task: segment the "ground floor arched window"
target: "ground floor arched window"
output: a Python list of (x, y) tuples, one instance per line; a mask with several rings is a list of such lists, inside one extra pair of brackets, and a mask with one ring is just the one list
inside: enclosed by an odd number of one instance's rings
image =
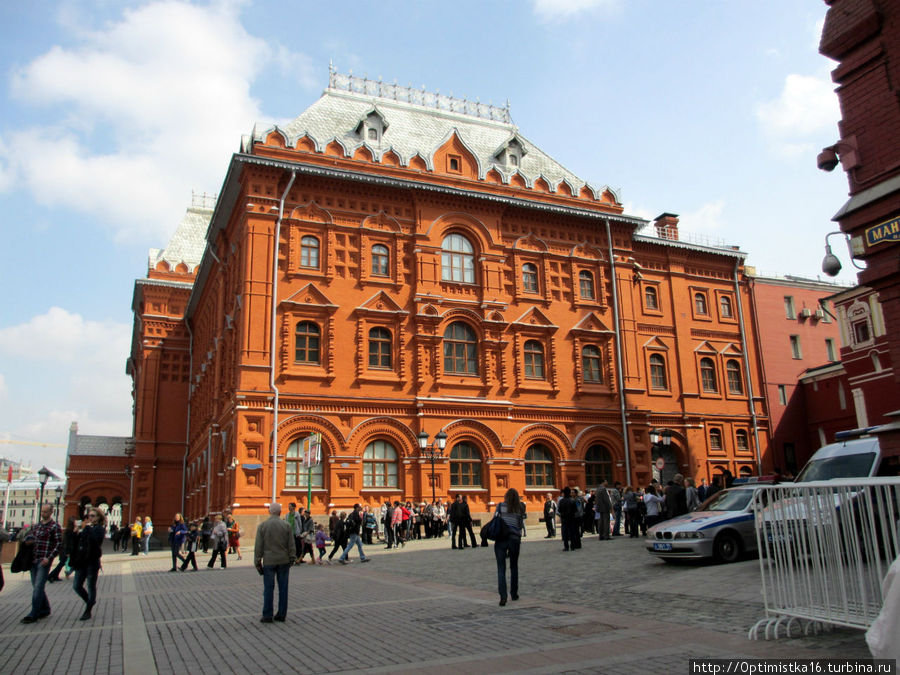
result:
[(613, 461), (611, 453), (605, 446), (597, 444), (590, 447), (587, 452), (585, 458), (586, 487), (591, 489), (599, 486), (603, 481), (612, 479)]
[(525, 477), (526, 487), (552, 487), (554, 484), (554, 467), (553, 456), (550, 450), (544, 444), (536, 443), (528, 448), (525, 458)]
[(372, 442), (365, 449), (363, 457), (363, 487), (398, 487), (398, 456), (396, 450), (389, 442), (380, 439)]
[[(324, 461), (321, 461), (310, 469), (304, 462), (304, 453), (309, 445), (315, 442), (314, 435), (295, 439), (289, 446), (285, 458), (285, 487), (303, 487), (324, 488)], [(324, 459), (326, 449), (322, 446), (320, 456)]]

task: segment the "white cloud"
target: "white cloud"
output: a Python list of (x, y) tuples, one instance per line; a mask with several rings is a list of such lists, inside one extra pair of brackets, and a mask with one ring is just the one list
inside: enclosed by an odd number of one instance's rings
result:
[(602, 7), (614, 8), (618, 6), (620, 0), (534, 0), (533, 6), (535, 14), (545, 20), (564, 20), (576, 14)]
[(650, 210), (642, 205), (637, 205), (633, 203), (627, 202), (623, 204), (624, 213), (630, 216), (634, 216), (645, 219), (651, 222), (659, 213)]
[(7, 398), (8, 394), (8, 390), (6, 384), (4, 375), (0, 372), (0, 402)]
[[(129, 435), (131, 428), (131, 381), (125, 373), (125, 359), (130, 351), (131, 325), (109, 321), (94, 321), (54, 306), (46, 312), (19, 324), (0, 329), (0, 362), (4, 363), (4, 371), (0, 378), (0, 391), (7, 390), (6, 399), (0, 409), (0, 432), (20, 438), (65, 445), (70, 423), (78, 420), (81, 433), (104, 435)], [(66, 448), (27, 449), (24, 445), (18, 452), (38, 463), (50, 463), (60, 467), (64, 462)]]
[(725, 224), (722, 219), (723, 212), (725, 207), (725, 199), (718, 199), (720, 200), (703, 204), (694, 211), (683, 214), (679, 219), (679, 227), (684, 229), (689, 232), (704, 233), (715, 233), (723, 229)]
[(253, 81), (265, 68), (278, 67), (303, 87), (315, 84), (309, 58), (250, 34), (241, 25), (235, 3), (214, 3), (210, 6), (195, 6), (179, 1), (163, 1), (126, 9), (120, 19), (97, 30), (74, 31), (80, 41), (74, 48), (54, 47), (13, 74), (11, 91), (21, 102), (60, 111), (56, 124), (7, 132), (6, 147), (0, 144), (0, 189), (22, 185), (44, 202), (95, 215), (113, 229), (120, 240), (133, 240), (148, 234), (155, 240), (169, 234), (186, 206), (190, 189), (214, 191), (219, 188), (229, 155), (237, 149), (241, 135), (263, 118), (258, 101), (249, 94)]
[(815, 76), (791, 74), (786, 77), (782, 91), (778, 98), (761, 104), (757, 107), (756, 115), (764, 134), (777, 153), (790, 157), (809, 152), (814, 152), (816, 137), (830, 132), (837, 136), (836, 124), (840, 118), (838, 102), (830, 77), (826, 74)]
[[(131, 326), (108, 321), (104, 322), (88, 321), (78, 314), (71, 313), (62, 308), (52, 307), (45, 314), (33, 317), (28, 322), (0, 329), (0, 353), (11, 357), (58, 363), (74, 363), (92, 366), (107, 362), (110, 353), (121, 362), (130, 351)], [(120, 362), (117, 368), (121, 373), (124, 367)]]

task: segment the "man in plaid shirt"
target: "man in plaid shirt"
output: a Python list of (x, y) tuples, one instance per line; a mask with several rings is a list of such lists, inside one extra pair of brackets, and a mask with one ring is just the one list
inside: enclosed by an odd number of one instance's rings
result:
[(30, 573), (33, 587), (31, 612), (22, 619), (22, 623), (33, 623), (50, 615), (51, 610), (45, 591), (45, 586), (52, 563), (59, 551), (61, 539), (61, 528), (52, 518), (53, 507), (49, 504), (44, 504), (41, 509), (41, 521), (33, 527), (26, 537), (26, 542), (30, 537), (34, 538), (32, 563)]

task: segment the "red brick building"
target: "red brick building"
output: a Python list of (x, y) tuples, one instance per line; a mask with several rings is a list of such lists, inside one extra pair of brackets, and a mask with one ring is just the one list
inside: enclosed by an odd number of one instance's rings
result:
[[(245, 527), (262, 517), (269, 500), (305, 502), (310, 488), (314, 515), (360, 502), (378, 506), (384, 499), (425, 500), (464, 492), (476, 513), (489, 511), (509, 487), (518, 487), (534, 511), (545, 493), (567, 486), (594, 487), (603, 478), (641, 484), (676, 473), (709, 478), (716, 472), (754, 473), (767, 450), (768, 426), (744, 254), (734, 247), (699, 245), (680, 235), (677, 215), (662, 214), (646, 235), (646, 221), (625, 214), (616, 191), (587, 184), (526, 139), (503, 109), (331, 73), (329, 88), (309, 109), (283, 128), (255, 129), (232, 159), (214, 211), (190, 214), (166, 249), (152, 252), (148, 276), (135, 284), (135, 335), (128, 367), (135, 389), (134, 509), (164, 521), (180, 508), (191, 518), (232, 507)], [(302, 462), (303, 442), (313, 434), (321, 438), (322, 461), (310, 476)], [(417, 444), (423, 432), (431, 444), (440, 430), (447, 436), (445, 451), (433, 466)], [(651, 431), (666, 432), (670, 445), (652, 445)]]
[(888, 424), (900, 398), (900, 386), (895, 377), (884, 316), (877, 294), (868, 288), (858, 286), (833, 295), (827, 300), (834, 303), (841, 334), (841, 362), (830, 368), (812, 369), (800, 377), (807, 403), (810, 441), (819, 445), (832, 442), (836, 431)]
[[(821, 444), (810, 442), (807, 436), (810, 409), (805, 390), (797, 380), (800, 375), (812, 368), (838, 362), (840, 357), (840, 332), (833, 305), (828, 299), (838, 287), (834, 284), (795, 277), (766, 277), (748, 273), (757, 333), (756, 337), (762, 357), (766, 399), (771, 432), (769, 456), (773, 466), (795, 473)], [(827, 415), (834, 418), (835, 411), (831, 410)]]
[[(839, 63), (832, 73), (841, 107), (840, 138), (835, 145), (824, 149), (818, 159), (819, 168), (832, 171), (839, 160), (848, 177), (850, 198), (833, 217), (849, 240), (852, 256), (865, 263), (866, 269), (858, 274), (859, 283), (877, 293), (884, 317), (888, 349), (892, 362), (900, 362), (900, 4), (891, 0), (824, 0), (828, 6), (819, 51)], [(881, 436), (884, 451), (900, 454), (900, 426), (899, 422)], [(895, 399), (894, 411), (900, 414)]]

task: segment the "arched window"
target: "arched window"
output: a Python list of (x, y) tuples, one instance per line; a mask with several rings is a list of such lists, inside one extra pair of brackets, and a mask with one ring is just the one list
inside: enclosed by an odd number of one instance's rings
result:
[(593, 345), (585, 345), (582, 350), (582, 369), (584, 382), (598, 383), (602, 383), (601, 354), (599, 348)]
[[(310, 470), (304, 463), (304, 453), (308, 437), (295, 439), (287, 449), (285, 460), (285, 487), (309, 487)], [(317, 465), (313, 465), (311, 475), (312, 479), (311, 486), (315, 488), (324, 488), (323, 469), (324, 461), (320, 461)], [(321, 453), (324, 458), (324, 446)]]
[(525, 377), (531, 379), (545, 379), (544, 356), (543, 345), (538, 340), (528, 340), (524, 346), (524, 355)]
[(706, 357), (701, 359), (700, 364), (701, 382), (703, 391), (709, 393), (717, 393), (718, 389), (715, 364), (711, 358)]
[(748, 432), (744, 429), (740, 429), (736, 431), (736, 449), (740, 451), (750, 451)]
[(442, 245), (442, 280), (446, 281), (468, 283), (475, 283), (474, 249), (470, 241), (460, 234), (451, 234), (444, 238)]
[(753, 470), (749, 467), (745, 466), (741, 466), (739, 470), (739, 477), (744, 478), (748, 478), (753, 474)]
[(376, 327), (369, 330), (369, 365), (371, 368), (388, 369), (392, 368), (392, 341), (390, 331), (384, 328)]
[(371, 262), (371, 274), (374, 276), (389, 276), (389, 250), (387, 246), (377, 244), (372, 247)]
[(523, 291), (527, 293), (539, 293), (538, 276), (538, 271), (536, 265), (529, 263), (525, 263), (522, 267), (522, 277)]
[(650, 369), (651, 388), (655, 390), (668, 390), (665, 358), (660, 354), (653, 354), (649, 357)]
[(391, 487), (396, 488), (398, 484), (398, 471), (397, 452), (391, 444), (382, 440), (376, 440), (369, 444), (364, 451), (363, 460), (363, 487)]
[(584, 270), (579, 272), (579, 283), (580, 295), (582, 299), (590, 300), (594, 300), (596, 296), (595, 293), (593, 274), (589, 271)]
[(743, 394), (743, 388), (740, 365), (737, 360), (732, 359), (727, 361), (726, 366), (726, 371), (729, 393), (739, 395)]
[(320, 329), (315, 323), (307, 321), (302, 321), (297, 324), (295, 332), (295, 362), (300, 363), (320, 365)]
[(471, 327), (462, 322), (454, 322), (448, 326), (444, 334), (444, 369), (446, 373), (469, 375), (477, 375), (477, 344), (475, 332)]
[(301, 238), (300, 262), (300, 266), (306, 268), (310, 268), (319, 269), (319, 240), (313, 236), (305, 236)]
[(554, 484), (554, 465), (551, 453), (547, 447), (539, 443), (533, 445), (527, 450), (525, 458), (525, 471), (526, 487), (552, 487)]
[(708, 310), (707, 299), (705, 293), (698, 292), (694, 294), (694, 298), (695, 310), (696, 314), (704, 315), (708, 314)]
[(481, 487), (482, 481), (482, 463), (480, 451), (473, 445), (463, 442), (455, 445), (450, 454), (450, 481), (451, 487)]
[(657, 290), (655, 286), (646, 286), (644, 290), (645, 302), (646, 309), (657, 310), (659, 309), (658, 294)]
[(726, 295), (722, 295), (719, 300), (720, 304), (720, 313), (723, 318), (732, 318), (733, 316), (732, 302), (730, 297)]
[(710, 450), (718, 451), (722, 451), (722, 434), (720, 430), (715, 428), (709, 430), (709, 442)]
[(599, 486), (603, 480), (608, 480), (612, 478), (612, 472), (613, 462), (611, 453), (607, 448), (601, 445), (593, 445), (588, 450), (585, 457), (586, 484), (588, 488), (594, 488)]

